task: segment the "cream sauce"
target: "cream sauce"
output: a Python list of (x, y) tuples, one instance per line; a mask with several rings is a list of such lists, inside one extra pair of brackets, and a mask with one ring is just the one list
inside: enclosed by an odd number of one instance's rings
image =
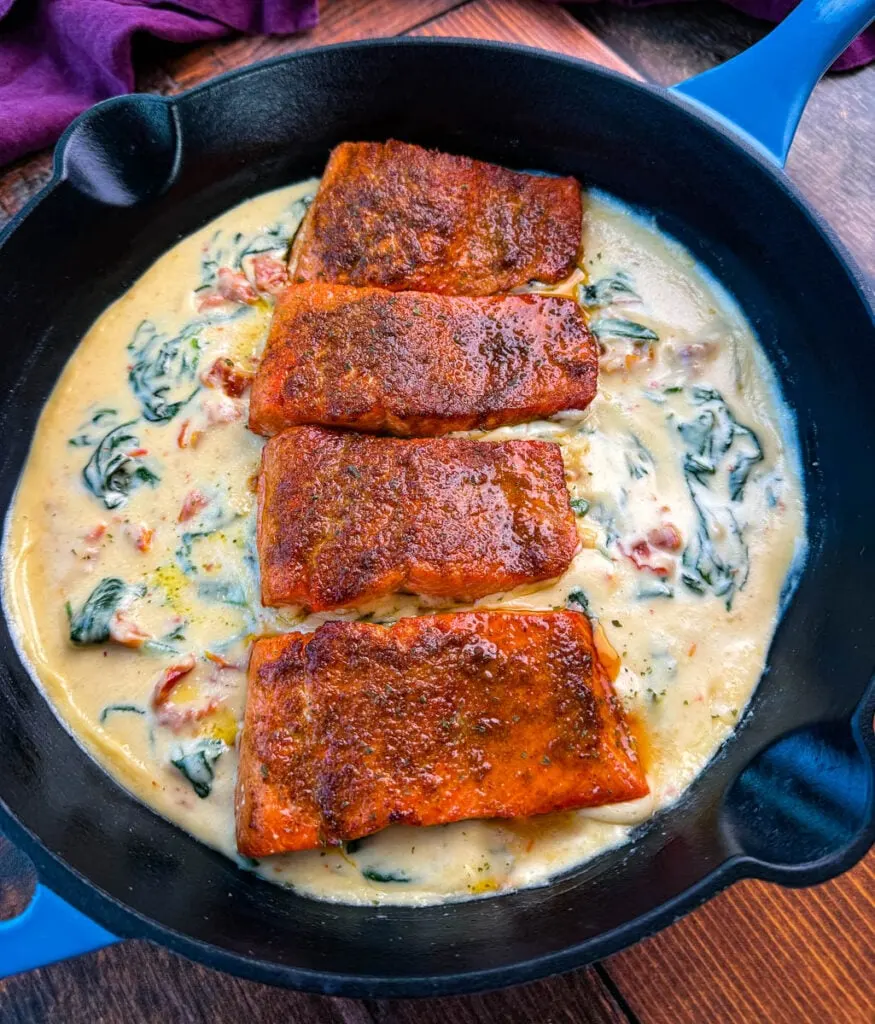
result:
[[(567, 573), (558, 581), (484, 599), (477, 606), (528, 609), (586, 605), (623, 661), (616, 689), (644, 732), (651, 797), (626, 805), (511, 822), (473, 821), (432, 828), (395, 827), (347, 847), (243, 862), (234, 843), (235, 740), (244, 709), (246, 648), (253, 634), (315, 627), (330, 616), (260, 607), (253, 544), (255, 509), (251, 486), (263, 441), (246, 430), (246, 401), (200, 385), (200, 377), (220, 355), (254, 369), (269, 326), (270, 298), (247, 306), (214, 298), (217, 268), (236, 265), (252, 275), (252, 251), (284, 249), (316, 180), (262, 195), (230, 211), (171, 249), (100, 317), (79, 345), (43, 411), (10, 518), (5, 559), (5, 605), (26, 658), (64, 723), (115, 778), (156, 811), (251, 870), (317, 898), (356, 903), (432, 903), (537, 884), (625, 839), (633, 826), (677, 799), (733, 730), (760, 676), (788, 575), (805, 554), (805, 514), (790, 417), (779, 398), (773, 374), (738, 307), (681, 247), (617, 202), (592, 192), (585, 203), (583, 266), (557, 291), (580, 296), (604, 345), (599, 395), (587, 411), (472, 436), (494, 439), (525, 436), (556, 440), (562, 448), (583, 545)], [(112, 631), (121, 640), (151, 639), (137, 648), (105, 641), (106, 619), (84, 603), (104, 578), (121, 579), (125, 589)], [(162, 671), (193, 653), (197, 665), (172, 692), (169, 705), (183, 726), (161, 725), (149, 703)], [(401, 594), (340, 618), (368, 614), (380, 623), (435, 609), (436, 603)], [(70, 616), (75, 635), (105, 642), (73, 645)], [(178, 522), (186, 499), (195, 514)]]

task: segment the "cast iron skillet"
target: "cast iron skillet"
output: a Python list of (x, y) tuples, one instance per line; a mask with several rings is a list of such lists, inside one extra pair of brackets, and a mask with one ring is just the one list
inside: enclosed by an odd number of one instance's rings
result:
[[(753, 876), (795, 885), (821, 881), (853, 865), (873, 841), (873, 689), (867, 689), (875, 660), (875, 546), (871, 538), (875, 406), (870, 393), (873, 317), (854, 270), (778, 170), (809, 87), (844, 42), (869, 19), (855, 0), (806, 0), (789, 21), (749, 55), (684, 87), (687, 93), (719, 107), (730, 95), (747, 138), (694, 102), (570, 59), (514, 47), (458, 41), (379, 41), (304, 52), (226, 76), (173, 100), (140, 95), (103, 103), (78, 119), (58, 146), (53, 181), (6, 232), (0, 252), (0, 319), (4, 348), (0, 502), (9, 506), (41, 407), (66, 360), (94, 318), (175, 241), (248, 196), (321, 172), (330, 148), (341, 140), (395, 137), (512, 166), (573, 174), (653, 213), (660, 226), (688, 246), (740, 300), (779, 374), (786, 398), (797, 414), (808, 498), (810, 555), (770, 652), (768, 670), (736, 733), (680, 803), (640, 830), (636, 841), (540, 888), (480, 901), (420, 909), (332, 906), (272, 887), (201, 845), (129, 796), (68, 736), (19, 660), (5, 624), (0, 627), (0, 824), (34, 860), (44, 883), (27, 913), (0, 932), (2, 965), (8, 973), (130, 936), (146, 937), (202, 962), (252, 978), (322, 992), (361, 996), (444, 995), (517, 983), (593, 961), (652, 932), (740, 877)], [(747, 63), (754, 76), (744, 91), (738, 83)]]

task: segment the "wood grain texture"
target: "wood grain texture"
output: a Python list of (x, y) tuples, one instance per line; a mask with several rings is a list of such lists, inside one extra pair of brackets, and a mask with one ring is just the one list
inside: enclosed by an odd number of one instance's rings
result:
[(365, 1002), (375, 1024), (626, 1024), (630, 1020), (601, 982), (596, 970), (585, 970), (559, 976), (540, 982), (483, 995), (443, 999), (380, 1001)]
[(546, 5), (539, 0), (475, 0), (427, 23), (408, 34), (427, 36), (462, 37), (516, 42), (558, 52), (590, 61), (637, 78), (639, 73), (599, 39), (597, 35), (587, 30), (562, 7)]
[(13, 216), (44, 186), (51, 176), (52, 166), (52, 157), (50, 152), (44, 152), (17, 162), (5, 169), (0, 178), (0, 229)]
[(0, 986), (0, 1020), (5, 1024), (229, 1024), (244, 1021), (248, 1024), (374, 1024), (368, 1008), (358, 1001), (302, 994), (242, 980), (204, 968), (147, 943), (136, 940), (10, 979)]
[(465, 0), (321, 0), (319, 25), (307, 33), (290, 36), (256, 36), (222, 40), (185, 49), (173, 48), (173, 56), (139, 75), (137, 84), (139, 89), (169, 93), (179, 92), (224, 72), (258, 61), (307, 48), (350, 40), (394, 36), (408, 32), (413, 28), (450, 10)]
[(0, 920), (15, 917), (25, 909), (31, 898), (36, 884), (36, 874), (33, 866), (28, 859), (0, 834)]
[(215, 972), (143, 942), (129, 943), (13, 978), (0, 985), (0, 1020), (5, 1024), (237, 1024), (242, 1021), (246, 1024), (625, 1024), (628, 1020), (594, 970), (582, 971), (522, 987), (483, 995), (445, 999), (372, 1001), (331, 998), (287, 991)]
[[(788, 175), (846, 245), (870, 277), (875, 276), (875, 106), (875, 65), (855, 71), (828, 75), (819, 83), (804, 113), (787, 164)], [(668, 86), (725, 61), (759, 40), (772, 26), (714, 2), (704, 0), (698, 3), (662, 6), (632, 11), (613, 6), (580, 4), (572, 8), (576, 17), (648, 78)]]
[(634, 1014), (648, 1024), (753, 1024), (760, 1021), (770, 1024), (872, 1024), (875, 1014), (872, 979), (875, 968), (875, 850), (854, 869), (837, 879), (814, 888), (790, 891), (754, 881), (741, 882), (668, 929), (605, 962), (609, 974)]

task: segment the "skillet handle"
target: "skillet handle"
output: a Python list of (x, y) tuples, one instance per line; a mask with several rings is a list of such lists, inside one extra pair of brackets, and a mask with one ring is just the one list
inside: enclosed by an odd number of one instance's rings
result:
[(818, 723), (782, 736), (754, 757), (728, 790), (721, 810), (723, 834), (737, 850), (742, 874), (788, 885), (809, 885), (827, 880), (856, 864), (875, 841), (875, 678), (851, 718)]
[(875, 17), (875, 0), (801, 0), (798, 6), (760, 42), (724, 64), (674, 86), (672, 91), (694, 102), (743, 135), (761, 152), (783, 167), (805, 105), (821, 76), (846, 47)]
[(67, 903), (42, 884), (38, 884), (27, 908), (15, 919), (0, 921), (0, 978), (40, 967), (104, 947), (120, 940)]

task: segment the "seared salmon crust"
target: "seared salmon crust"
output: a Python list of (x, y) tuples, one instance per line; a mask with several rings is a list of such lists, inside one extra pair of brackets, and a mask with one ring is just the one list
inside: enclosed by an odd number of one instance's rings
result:
[(310, 634), (293, 633), (256, 641), (251, 658), (237, 788), (237, 843), (241, 853), (254, 857), (317, 847), (369, 835), (393, 823), (432, 825), (470, 818), (518, 817), (629, 800), (645, 796), (648, 786), (620, 707), (595, 650), (589, 619), (574, 611), (550, 612), (474, 612), (402, 619), (389, 628), (362, 622), (331, 621)]
[(293, 246), (290, 262), (291, 280), (298, 282), (328, 281), (353, 285), (465, 295), (487, 295), (520, 287), (532, 280), (555, 284), (575, 270), (582, 234), (582, 204), (580, 184), (573, 178), (529, 174), (392, 140), (385, 143), (341, 143), (331, 154), (316, 195)]
[(349, 606), (399, 590), (465, 601), (560, 575), (568, 566), (578, 545), (577, 526), (568, 495), (559, 445), (537, 440), (490, 442), (454, 438), (402, 440), (298, 426), (272, 438), (264, 447), (259, 485), (258, 549), (263, 603), (268, 606), (299, 604), (316, 611)]

